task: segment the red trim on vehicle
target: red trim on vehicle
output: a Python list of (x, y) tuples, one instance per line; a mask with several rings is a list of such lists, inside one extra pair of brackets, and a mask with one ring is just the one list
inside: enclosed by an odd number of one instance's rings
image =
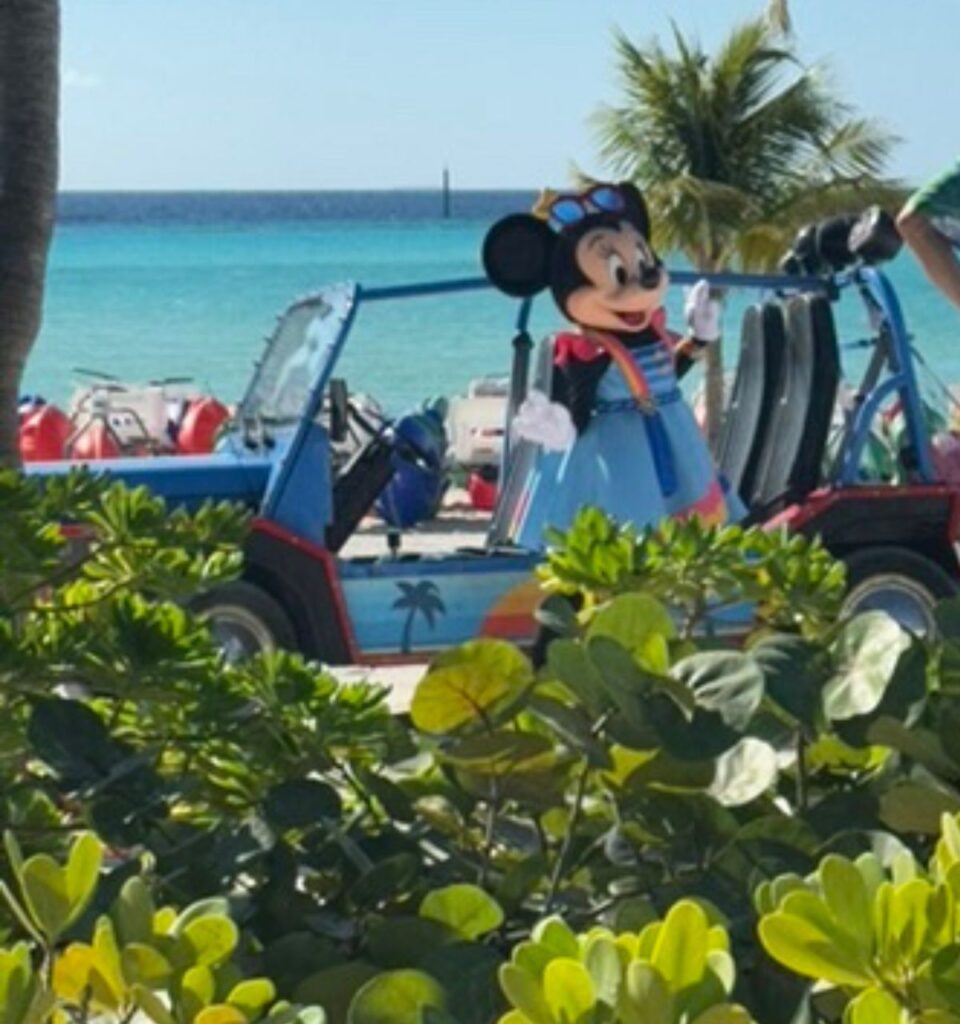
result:
[(765, 525), (774, 525), (784, 521), (793, 528), (802, 526), (833, 506), (843, 502), (857, 500), (910, 501), (920, 498), (949, 498), (951, 508), (950, 523), (951, 539), (956, 536), (960, 526), (960, 509), (957, 502), (958, 492), (951, 486), (944, 484), (918, 484), (906, 486), (881, 485), (875, 486), (856, 486), (816, 491), (810, 494), (801, 505), (791, 507)]
[(311, 558), (320, 561), (327, 576), (334, 603), (334, 611), (353, 663), (359, 662), (361, 658), (350, 620), (338, 574), (335, 560), (331, 552), (284, 529), (272, 521), (258, 518), (253, 521), (252, 528), (284, 542)]

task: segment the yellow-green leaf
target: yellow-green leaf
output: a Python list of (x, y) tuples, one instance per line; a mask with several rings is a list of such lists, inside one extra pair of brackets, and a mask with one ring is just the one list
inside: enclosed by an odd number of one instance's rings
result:
[(47, 854), (38, 854), (28, 859), (23, 865), (20, 876), (21, 886), (27, 908), (34, 922), (48, 940), (55, 941), (67, 926), (71, 915), (71, 910), (64, 870)]
[(272, 982), (265, 978), (253, 978), (240, 982), (232, 989), (227, 997), (227, 1003), (241, 1010), (248, 1020), (254, 1021), (276, 997), (276, 989)]
[(479, 887), (466, 883), (450, 885), (430, 892), (424, 897), (419, 910), (420, 916), (441, 922), (469, 940), (475, 939), (498, 928), (504, 919), (503, 911), (495, 900)]
[(103, 855), (103, 846), (97, 837), (91, 833), (83, 833), (75, 839), (69, 852), (66, 869), (66, 891), (70, 906), (70, 913), (68, 924), (76, 920), (87, 907), (97, 888)]
[(673, 905), (664, 921), (653, 950), (651, 964), (665, 980), (675, 993), (699, 982), (705, 974), (709, 925), (706, 915), (699, 905), (689, 900), (681, 900)]
[(506, 642), (494, 640), (477, 640), (465, 644), (439, 657), (417, 687), (411, 703), (411, 717), (417, 728), (429, 733), (449, 733), (480, 719), (502, 702), (519, 696), (533, 681), (533, 672), (529, 661), (514, 647)]
[(197, 966), (217, 966), (229, 957), (235, 948), (238, 940), (238, 932), (235, 924), (228, 918), (217, 915), (207, 915), (191, 921), (181, 930), (180, 942), (192, 951), (193, 961)]
[(443, 989), (431, 976), (417, 970), (398, 970), (379, 975), (367, 983), (358, 991), (351, 1004), (348, 1015), (348, 1024), (420, 1024), (424, 1009), (429, 1007), (440, 1010), (445, 1009), (445, 995)]
[(629, 1013), (622, 1015), (627, 1019), (641, 1020), (646, 1024), (673, 1024), (673, 998), (667, 983), (649, 963), (642, 961), (634, 961), (628, 965), (623, 997)]
[(225, 1004), (216, 1004), (205, 1008), (198, 1013), (194, 1020), (193, 1024), (247, 1024), (247, 1018), (242, 1011), (235, 1007)]
[(135, 942), (147, 944), (151, 941), (154, 931), (155, 908), (147, 885), (141, 876), (134, 876), (125, 882), (111, 909), (111, 915), (114, 921), (119, 939), (123, 944)]
[(546, 1000), (539, 980), (522, 968), (511, 964), (502, 964), (498, 973), (501, 987), (509, 1002), (533, 1024), (556, 1024), (550, 1008)]
[(851, 861), (838, 855), (830, 854), (822, 860), (818, 870), (823, 896), (833, 916), (844, 925), (861, 947), (865, 956), (869, 958), (873, 950), (872, 905), (861, 873)]
[(173, 972), (171, 964), (157, 949), (142, 943), (133, 942), (124, 946), (120, 953), (123, 973), (128, 983), (140, 983), (151, 989), (160, 988), (169, 980)]
[(901, 1005), (887, 992), (878, 988), (870, 988), (859, 995), (849, 1004), (844, 1014), (844, 1024), (902, 1024)]
[(542, 982), (545, 1000), (552, 1016), (561, 1024), (577, 1024), (581, 1017), (593, 1010), (596, 1003), (596, 994), (592, 979), (586, 967), (579, 961), (567, 958), (560, 958), (550, 962), (545, 969)]
[(763, 917), (759, 924), (759, 933), (763, 946), (771, 956), (794, 972), (809, 977), (826, 981), (836, 985), (848, 985), (861, 988), (871, 984), (872, 978), (867, 967), (856, 952), (834, 942), (834, 938), (809, 921), (781, 911)]

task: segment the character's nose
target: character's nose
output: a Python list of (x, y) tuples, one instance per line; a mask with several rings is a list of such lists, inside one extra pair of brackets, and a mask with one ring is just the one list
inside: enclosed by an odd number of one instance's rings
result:
[(659, 265), (646, 266), (641, 270), (639, 278), (640, 285), (645, 289), (651, 290), (655, 288), (660, 284), (661, 272)]

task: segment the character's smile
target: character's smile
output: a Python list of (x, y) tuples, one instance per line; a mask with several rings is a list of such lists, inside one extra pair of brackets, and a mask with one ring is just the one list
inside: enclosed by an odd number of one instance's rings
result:
[(639, 329), (646, 325), (649, 318), (649, 311), (634, 312), (620, 311), (614, 311), (616, 316), (629, 327), (633, 329)]

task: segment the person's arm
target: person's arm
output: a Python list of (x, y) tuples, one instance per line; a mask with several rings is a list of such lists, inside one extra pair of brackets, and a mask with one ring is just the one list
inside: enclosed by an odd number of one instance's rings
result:
[(960, 307), (960, 262), (951, 243), (930, 221), (924, 213), (908, 205), (897, 218), (897, 227), (905, 242), (916, 255), (928, 277), (955, 306)]
[(960, 266), (952, 245), (960, 239), (960, 165), (958, 161), (922, 187), (906, 202), (897, 219), (897, 225), (902, 237), (918, 258), (927, 276), (953, 304), (960, 307)]

